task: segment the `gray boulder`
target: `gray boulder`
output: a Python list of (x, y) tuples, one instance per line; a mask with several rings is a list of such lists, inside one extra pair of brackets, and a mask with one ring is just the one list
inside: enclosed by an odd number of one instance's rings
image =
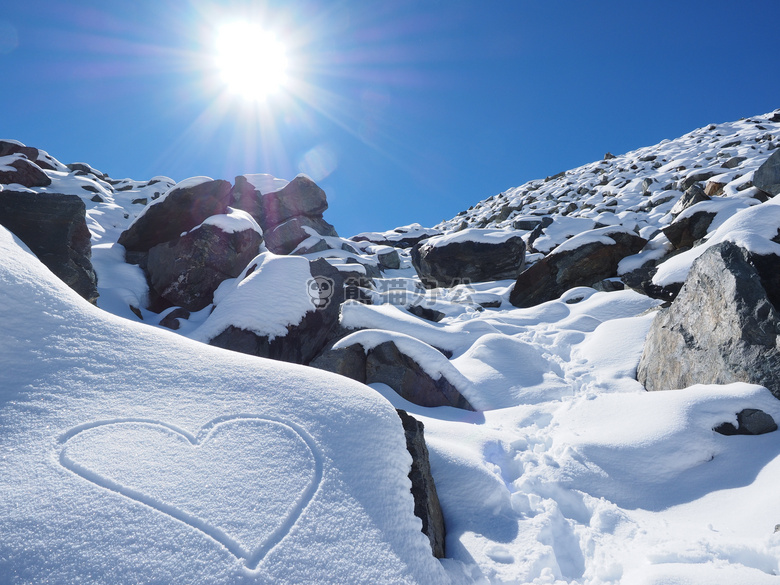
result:
[[(422, 283), (428, 288), (441, 287), (451, 287), (461, 283), (478, 282), (517, 278), (525, 267), (525, 256), (526, 246), (520, 234), (499, 242), (475, 241), (471, 240), (437, 243), (436, 240), (418, 243), (412, 247), (411, 254), (412, 263)], [(491, 233), (495, 230), (485, 230)]]
[(339, 349), (328, 349), (311, 362), (310, 366), (341, 374), (366, 384), (384, 383), (408, 401), (421, 406), (433, 407), (438, 406), (449, 406), (469, 410), (475, 410), (468, 401), (449, 380), (443, 376), (435, 380), (411, 357), (401, 352), (393, 341), (385, 341), (367, 351), (358, 343)]
[(695, 242), (707, 235), (707, 231), (716, 215), (714, 212), (702, 211), (698, 211), (679, 218), (666, 227), (662, 228), (662, 231), (675, 249), (691, 248)]
[(151, 285), (159, 296), (174, 305), (193, 311), (200, 311), (213, 301), (213, 294), (221, 282), (229, 278), (236, 278), (252, 259), (258, 254), (262, 236), (252, 229), (227, 234), (216, 225), (203, 225), (183, 236), (169, 242), (159, 244), (150, 249), (146, 266), (146, 271)]
[(401, 419), (404, 430), (407, 448), (412, 458), (412, 464), (409, 476), (412, 486), (411, 490), (414, 500), (414, 514), (422, 520), (422, 532), (428, 537), (434, 557), (439, 558), (445, 558), (445, 528), (444, 519), (430, 467), (429, 456), (424, 437), (424, 425), (405, 411), (398, 409), (397, 413)]
[(18, 155), (11, 161), (6, 161), (3, 166), (7, 166), (14, 170), (0, 171), (0, 184), (18, 184), (28, 188), (35, 187), (43, 187), (51, 185), (51, 180), (41, 168), (35, 163), (29, 160), (22, 155)]
[(711, 199), (699, 185), (694, 184), (685, 190), (683, 194), (670, 211), (671, 215), (677, 216), (687, 209), (698, 203), (705, 201), (709, 201)]
[(530, 307), (560, 297), (565, 291), (578, 286), (589, 286), (604, 279), (616, 276), (618, 264), (624, 257), (638, 253), (648, 241), (619, 225), (590, 231), (595, 236), (606, 237), (610, 243), (586, 240), (584, 244), (573, 248), (565, 244), (563, 250), (556, 249), (520, 274), (510, 295), (510, 303), (517, 307)]
[(0, 140), (0, 157), (16, 154), (21, 154), (34, 163), (41, 169), (50, 170), (57, 170), (49, 161), (56, 162), (47, 154), (36, 148), (23, 145), (14, 141)]
[(49, 193), (40, 194), (0, 190), (0, 223), (22, 240), (41, 261), (59, 278), (89, 302), (94, 303), (98, 297), (97, 286), (97, 277), (91, 263), (91, 238), (86, 223), (86, 210), (84, 202), (78, 196)]
[(772, 196), (780, 194), (780, 150), (776, 150), (755, 172), (753, 178), (753, 185), (762, 191)]
[[(695, 261), (681, 290), (671, 306), (660, 310), (649, 331), (638, 369), (637, 378), (649, 391), (682, 388), (696, 384), (746, 382), (763, 385), (780, 399), (780, 350), (777, 345), (780, 328), (779, 314), (770, 300), (759, 273), (747, 252), (730, 242), (723, 242), (708, 249)], [(774, 263), (764, 257), (763, 266), (774, 266), (774, 274), (780, 267), (780, 258), (774, 257)]]
[(264, 230), (265, 243), (268, 250), (276, 254), (283, 255), (291, 254), (298, 246), (312, 235), (305, 228), (312, 230), (320, 235), (337, 237), (338, 235), (333, 226), (320, 217), (296, 216), (269, 230)]
[(281, 190), (261, 195), (260, 200), (262, 215), (258, 218), (258, 222), (264, 231), (275, 227), (294, 217), (305, 216), (312, 218), (320, 217), (328, 207), (325, 193), (314, 181), (303, 175), (298, 175)]
[(119, 236), (118, 243), (130, 252), (146, 252), (156, 245), (177, 239), (183, 233), (197, 226), (210, 216), (225, 214), (231, 202), (231, 184), (223, 179), (174, 189), (145, 208), (143, 213)]

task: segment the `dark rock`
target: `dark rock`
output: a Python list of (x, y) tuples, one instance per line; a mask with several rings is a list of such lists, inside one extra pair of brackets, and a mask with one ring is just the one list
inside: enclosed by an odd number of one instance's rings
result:
[(670, 211), (672, 215), (676, 216), (696, 204), (705, 201), (709, 201), (710, 197), (706, 195), (703, 189), (697, 185), (693, 185), (686, 190)]
[(0, 223), (21, 239), (40, 260), (59, 278), (88, 301), (94, 303), (98, 297), (96, 275), (91, 263), (91, 239), (85, 218), (86, 210), (84, 202), (78, 196), (47, 193), (36, 194), (4, 190), (0, 192)]
[(622, 281), (613, 279), (605, 279), (600, 281), (593, 284), (592, 287), (596, 290), (602, 292), (614, 292), (626, 289), (625, 288), (625, 285)]
[(268, 231), (264, 231), (265, 242), (268, 250), (276, 254), (287, 255), (294, 251), (297, 246), (312, 235), (303, 228), (308, 228), (321, 235), (337, 237), (338, 235), (333, 226), (321, 218), (313, 218), (305, 216), (297, 216), (290, 219)]
[(181, 324), (180, 319), (187, 320), (190, 316), (190, 311), (180, 307), (173, 310), (160, 320), (159, 325), (172, 330), (178, 330)]
[(721, 174), (717, 171), (701, 171), (690, 175), (683, 179), (679, 184), (679, 188), (681, 191), (685, 191), (700, 182), (706, 181), (716, 175)]
[(275, 227), (294, 217), (300, 216), (315, 217), (321, 216), (328, 207), (325, 192), (310, 179), (303, 175), (298, 175), (281, 190), (261, 195), (260, 200), (263, 212), (258, 222), (264, 231)]
[(10, 141), (0, 140), (0, 157), (16, 154), (24, 155), (28, 159), (33, 162), (39, 167), (44, 170), (56, 170), (55, 167), (46, 160), (47, 155), (36, 148), (26, 146)]
[(99, 195), (94, 195), (91, 199), (91, 201), (98, 203), (103, 203), (104, 201), (104, 199)]
[(716, 215), (714, 212), (699, 211), (677, 219), (667, 227), (662, 228), (663, 233), (676, 249), (691, 248), (695, 242), (706, 236), (708, 229)]
[(310, 263), (310, 271), (313, 279), (323, 278), (330, 282), (332, 292), (328, 296), (328, 302), (324, 307), (306, 312), (299, 324), (288, 326), (288, 333), (283, 336), (277, 336), (270, 340), (268, 336), (260, 335), (231, 325), (218, 335), (209, 341), (210, 345), (253, 355), (306, 365), (320, 353), (328, 342), (333, 338), (338, 328), (340, 306), (344, 299), (344, 282), (339, 272), (322, 258)]
[(146, 269), (151, 285), (160, 296), (169, 302), (191, 311), (200, 311), (213, 301), (213, 294), (221, 282), (229, 278), (236, 278), (248, 264), (259, 252), (262, 236), (252, 229), (227, 234), (217, 226), (206, 224), (172, 241), (159, 244), (149, 250)]
[(437, 245), (424, 242), (413, 247), (411, 251), (412, 263), (422, 283), (429, 288), (439, 287), (451, 287), (460, 283), (479, 282), (515, 278), (522, 272), (525, 266), (525, 243), (518, 234), (500, 243), (492, 243), (473, 241), (459, 241)]
[(775, 431), (778, 427), (773, 418), (768, 414), (758, 409), (745, 409), (737, 413), (737, 428), (730, 422), (723, 423), (715, 427), (714, 431), (727, 436), (734, 435), (760, 435)]
[(445, 555), (445, 524), (433, 477), (430, 468), (429, 456), (424, 437), (424, 425), (406, 412), (399, 409), (398, 414), (401, 419), (405, 434), (407, 448), (412, 458), (412, 464), (409, 476), (412, 486), (411, 490), (414, 500), (414, 514), (422, 520), (422, 531), (429, 539), (434, 557), (443, 559)]
[(305, 241), (300, 244), (308, 244), (303, 247), (298, 247), (294, 250), (294, 254), (299, 255), (303, 255), (310, 254), (318, 252), (326, 251), (332, 249), (324, 239), (318, 239), (316, 242), (310, 245)]
[(755, 187), (772, 196), (780, 194), (780, 149), (771, 155), (755, 172), (752, 180)]
[(419, 305), (412, 305), (406, 308), (409, 312), (421, 318), (434, 322), (440, 322), (444, 318), (445, 314), (439, 311), (426, 307)]
[(41, 168), (35, 163), (18, 154), (18, 158), (10, 162), (5, 162), (4, 165), (15, 169), (7, 171), (0, 170), (0, 184), (18, 184), (28, 188), (35, 187), (43, 187), (51, 185), (51, 180)]
[[(778, 313), (768, 296), (759, 273), (747, 252), (730, 242), (723, 242), (708, 249), (695, 261), (683, 286), (674, 303), (659, 312), (650, 328), (638, 369), (638, 380), (649, 390), (684, 388), (696, 384), (724, 384), (734, 382), (746, 382), (763, 385), (780, 399), (780, 351), (777, 346), (780, 324)], [(765, 266), (780, 267), (780, 257), (765, 257)]]
[(329, 349), (323, 352), (310, 362), (309, 365), (316, 368), (338, 374), (352, 379), (362, 383), (366, 383), (366, 353), (361, 344), (354, 344), (347, 347), (336, 349)]
[(157, 200), (147, 207), (139, 217), (119, 236), (118, 243), (130, 251), (147, 251), (156, 245), (176, 239), (183, 233), (197, 226), (210, 216), (226, 213), (230, 202), (230, 183), (223, 180), (215, 180), (188, 187), (175, 188), (168, 193), (166, 197)]
[(430, 407), (441, 406), (449, 406), (469, 410), (474, 410), (464, 396), (443, 376), (436, 380), (426, 373), (423, 369), (415, 360), (401, 352), (393, 341), (386, 341), (376, 346), (368, 352), (366, 363), (366, 379), (368, 384), (375, 383), (383, 383), (387, 385), (405, 399), (417, 405)]
[(519, 275), (510, 296), (510, 302), (516, 307), (528, 307), (560, 297), (565, 291), (578, 286), (589, 286), (596, 282), (616, 276), (618, 264), (625, 257), (639, 252), (646, 245), (646, 240), (620, 226), (614, 226), (591, 231), (610, 238), (615, 244), (606, 244), (599, 242), (590, 242), (573, 249), (567, 249), (561, 252), (552, 252)]

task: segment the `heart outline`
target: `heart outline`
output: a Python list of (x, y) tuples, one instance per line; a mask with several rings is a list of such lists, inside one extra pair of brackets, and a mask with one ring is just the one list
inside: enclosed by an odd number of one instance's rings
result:
[[(85, 423), (72, 428), (61, 435), (58, 442), (61, 446), (59, 462), (64, 468), (88, 482), (123, 496), (173, 518), (201, 532), (222, 546), (238, 559), (251, 571), (257, 570), (263, 559), (287, 536), (316, 495), (323, 478), (323, 457), (315, 440), (303, 427), (291, 421), (265, 415), (247, 414), (237, 414), (218, 417), (204, 424), (196, 435), (172, 424), (149, 418), (132, 417), (109, 419)], [(99, 474), (69, 458), (66, 454), (67, 442), (82, 432), (103, 426), (139, 423), (163, 427), (183, 437), (194, 447), (201, 445), (216, 427), (222, 424), (239, 420), (264, 421), (278, 424), (290, 430), (302, 440), (311, 454), (314, 462), (314, 475), (277, 528), (254, 550), (248, 550), (223, 530), (187, 512)]]

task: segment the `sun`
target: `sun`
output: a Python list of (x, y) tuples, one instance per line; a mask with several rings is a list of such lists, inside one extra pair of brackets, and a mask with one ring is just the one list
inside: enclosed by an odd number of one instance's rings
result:
[(274, 34), (254, 24), (243, 22), (225, 24), (218, 29), (216, 40), (216, 63), (223, 81), (230, 91), (248, 100), (261, 101), (283, 88), (287, 80), (288, 61), (285, 47)]

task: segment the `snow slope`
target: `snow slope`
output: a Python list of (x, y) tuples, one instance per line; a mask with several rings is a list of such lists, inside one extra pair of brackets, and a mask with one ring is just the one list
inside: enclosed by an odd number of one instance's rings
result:
[(312, 369), (277, 363), (218, 349), (113, 316), (88, 304), (56, 279), (6, 230), (0, 227), (0, 322), (4, 323), (0, 340), (0, 583), (227, 583), (446, 583), (445, 576), (415, 518), (407, 475), (410, 462), (398, 416), (385, 400), (363, 385)]

